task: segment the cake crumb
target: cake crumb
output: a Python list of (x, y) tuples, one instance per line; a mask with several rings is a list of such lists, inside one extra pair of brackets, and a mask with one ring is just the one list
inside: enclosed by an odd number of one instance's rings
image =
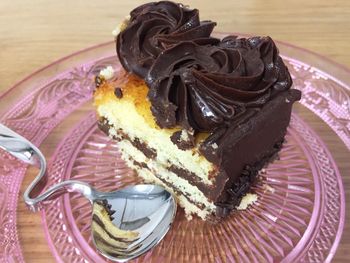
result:
[(99, 74), (99, 75), (103, 77), (107, 80), (113, 78), (114, 74), (115, 73), (113, 68), (111, 67), (113, 66), (107, 66), (107, 67), (101, 70)]
[(110, 128), (109, 131), (109, 135), (113, 140), (113, 138), (117, 137), (117, 133), (114, 128)]
[(266, 169), (264, 168), (260, 170), (259, 173), (260, 174), (266, 174)]
[(190, 214), (187, 214), (186, 212), (185, 216), (187, 220), (187, 221), (191, 221), (193, 218), (194, 217)]
[(182, 130), (181, 132), (180, 139), (184, 141), (188, 141), (189, 140), (189, 136), (187, 131), (186, 130)]
[(213, 149), (217, 149), (218, 147), (217, 143), (213, 143), (212, 146)]
[(105, 78), (103, 76), (97, 75), (95, 78), (95, 87), (98, 88), (105, 82)]
[(115, 37), (117, 37), (119, 33), (123, 31), (124, 29), (125, 31), (125, 29), (129, 23), (130, 17), (130, 15), (129, 15), (127, 16), (126, 16), (124, 20), (120, 23), (118, 25), (112, 32), (112, 35)]
[(115, 88), (115, 89), (114, 93), (117, 98), (121, 99), (123, 96), (122, 89), (119, 87)]
[(265, 192), (268, 191), (272, 193), (276, 192), (275, 191), (275, 189), (267, 184), (264, 184), (263, 187), (265, 190)]
[(243, 210), (247, 209), (250, 205), (254, 204), (258, 199), (258, 196), (255, 194), (247, 193), (242, 199), (239, 205), (236, 209), (239, 210)]

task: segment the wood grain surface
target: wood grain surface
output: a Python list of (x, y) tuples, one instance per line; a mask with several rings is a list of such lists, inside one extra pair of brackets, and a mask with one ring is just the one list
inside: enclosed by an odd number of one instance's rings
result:
[[(54, 1), (44, 0), (21, 1), (17, 0), (0, 0), (0, 93), (35, 70), (61, 57), (83, 48), (106, 41), (112, 40), (111, 31), (130, 10), (145, 1), (127, 0), (106, 0), (102, 1), (82, 0), (69, 1), (65, 0)], [(269, 35), (275, 39), (280, 40), (308, 49), (326, 56), (350, 68), (350, 0), (293, 0), (288, 1), (274, 0), (217, 1), (207, 0), (196, 1), (183, 1), (183, 3), (200, 9), (202, 19), (210, 19), (218, 22), (217, 31), (238, 32), (260, 35)], [(24, 255), (27, 262), (55, 262), (46, 242), (39, 214), (29, 213), (21, 200), (18, 210), (18, 223), (20, 239)], [(327, 143), (337, 162), (342, 173), (348, 201), (347, 208), (347, 219), (342, 240), (333, 261), (338, 262), (350, 262), (350, 209), (350, 179), (349, 152), (339, 151), (339, 142), (324, 125), (318, 125), (310, 113), (309, 119), (315, 129)], [(23, 183), (22, 192), (33, 178), (33, 173), (29, 172)]]

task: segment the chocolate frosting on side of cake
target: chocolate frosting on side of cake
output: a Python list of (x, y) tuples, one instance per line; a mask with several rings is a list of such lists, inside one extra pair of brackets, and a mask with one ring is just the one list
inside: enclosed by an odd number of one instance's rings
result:
[[(229, 191), (232, 189), (237, 189), (237, 185), (240, 181), (240, 177), (245, 176), (245, 170), (249, 171), (253, 176), (280, 150), (290, 119), (293, 101), (300, 99), (300, 91), (292, 89), (282, 93), (266, 104), (259, 113), (240, 125), (239, 129), (236, 127), (231, 127), (223, 136), (224, 143), (217, 153), (215, 162), (219, 162), (220, 172), (216, 178), (216, 183), (217, 187), (213, 194), (213, 198), (219, 207), (223, 204), (230, 204), (232, 209), (239, 204), (240, 199), (245, 192), (240, 190)], [(253, 181), (247, 181), (246, 184), (251, 184)]]
[(182, 5), (167, 1), (161, 1), (159, 2), (153, 2), (142, 5), (131, 11), (128, 26), (117, 36), (117, 52), (121, 63), (126, 70), (135, 74), (142, 78), (146, 78), (149, 68), (153, 65), (154, 61), (161, 52), (178, 43), (184, 41), (192, 41), (199, 44), (214, 44), (219, 42), (218, 39), (210, 37), (211, 32), (217, 23), (210, 21), (200, 21), (199, 16), (199, 11), (196, 9), (190, 9)]

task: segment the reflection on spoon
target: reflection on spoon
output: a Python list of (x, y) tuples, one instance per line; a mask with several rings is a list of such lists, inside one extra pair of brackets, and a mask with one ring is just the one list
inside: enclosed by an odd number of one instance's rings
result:
[(158, 244), (167, 232), (174, 218), (176, 209), (176, 204), (172, 195), (162, 187), (153, 185), (135, 185), (110, 193), (97, 193), (96, 197), (93, 201), (92, 228), (92, 235), (94, 243), (101, 254), (108, 258), (122, 262), (139, 256)]
[(115, 219), (111, 216), (116, 212), (110, 209), (111, 206), (106, 199), (94, 202), (93, 206), (92, 229), (93, 236), (95, 243), (98, 248), (109, 253), (107, 254), (115, 253), (115, 251), (123, 251), (123, 249), (127, 249), (132, 242), (136, 241), (139, 237), (139, 233), (135, 231), (126, 230), (122, 230), (113, 224), (112, 220)]

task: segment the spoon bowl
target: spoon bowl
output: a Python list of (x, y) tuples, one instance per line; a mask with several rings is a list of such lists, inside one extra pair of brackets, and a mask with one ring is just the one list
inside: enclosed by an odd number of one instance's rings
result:
[[(92, 233), (93, 241), (100, 253), (112, 260), (116, 260), (122, 262), (138, 257), (159, 243), (168, 231), (175, 215), (176, 208), (176, 204), (171, 194), (162, 187), (154, 185), (137, 185), (130, 186), (118, 191), (105, 194), (97, 194), (97, 199), (93, 201), (92, 224)], [(104, 215), (100, 213), (101, 208), (105, 211)], [(108, 223), (109, 219), (112, 223), (112, 225)]]
[(144, 184), (131, 186), (113, 192), (103, 193), (93, 188), (88, 184), (83, 182), (72, 180), (64, 181), (50, 187), (44, 192), (42, 192), (46, 184), (46, 170), (47, 164), (44, 156), (39, 149), (29, 141), (16, 133), (4, 125), (0, 124), (0, 148), (8, 152), (17, 158), (28, 164), (35, 165), (40, 169), (37, 176), (25, 191), (24, 196), (24, 201), (32, 211), (40, 210), (45, 203), (67, 192), (79, 192), (91, 202), (92, 206), (92, 212), (91, 227), (92, 239), (98, 251), (107, 258), (113, 261), (124, 262), (137, 257), (147, 252), (159, 243), (168, 231), (175, 217), (176, 211), (176, 203), (173, 195), (166, 190), (162, 186)]

